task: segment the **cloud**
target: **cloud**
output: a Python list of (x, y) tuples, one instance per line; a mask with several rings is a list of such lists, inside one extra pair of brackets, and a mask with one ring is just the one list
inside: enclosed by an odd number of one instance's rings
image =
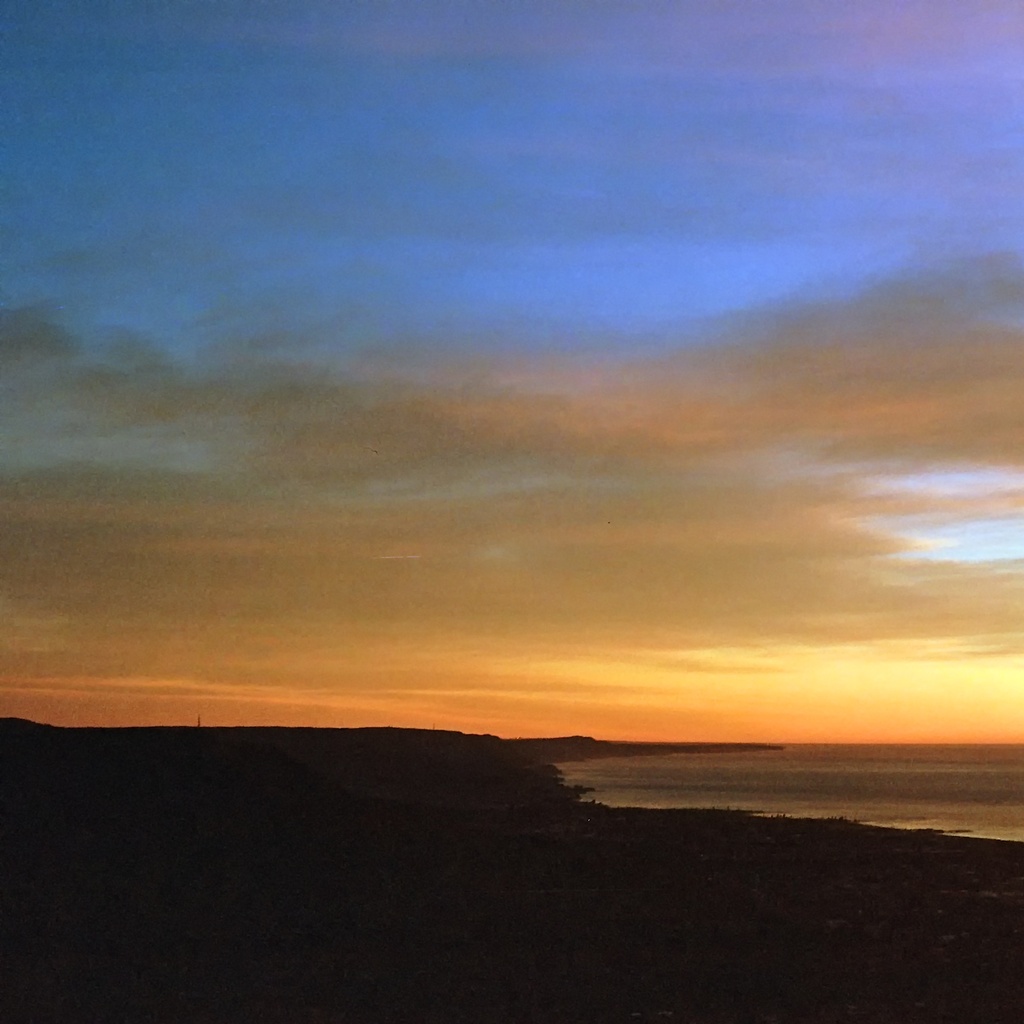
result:
[(16, 309), (0, 309), (0, 365), (7, 374), (32, 368), (38, 365), (68, 360), (77, 353), (78, 347), (67, 331), (52, 320), (44, 307), (28, 307)]
[(16, 653), (38, 654), (56, 651), (63, 646), (63, 619), (59, 616), (40, 612), (28, 606), (18, 605), (0, 592), (0, 650)]
[[(1020, 268), (1008, 259), (994, 258), (933, 275), (886, 284), (850, 300), (792, 308), (734, 324), (718, 343), (662, 359), (578, 367), (543, 362), (529, 375), (480, 359), (461, 367), (449, 360), (404, 374), (393, 367), (345, 371), (256, 351), (198, 366), (183, 366), (139, 342), (120, 343), (89, 359), (74, 359), (75, 345), (36, 316), (34, 332), (10, 329), (0, 337), (3, 351), (43, 353), (46, 365), (11, 386), (23, 406), (60, 406), (85, 437), (104, 438), (115, 462), (117, 441), (129, 456), (133, 441), (149, 438), (153, 462), (190, 441), (208, 452), (216, 467), (273, 481), (303, 481), (322, 486), (398, 486), (406, 477), (422, 488), (432, 477), (464, 482), (508, 473), (519, 486), (531, 466), (536, 477), (612, 473), (799, 448), (836, 459), (1014, 460), (1022, 418), (1016, 400), (1024, 367), (1020, 332), (1013, 322), (1024, 302)], [(69, 438), (50, 424), (56, 444)]]
[(1024, 336), (1015, 322), (1024, 293), (1017, 265), (993, 258), (879, 286), (858, 297), (771, 312), (755, 322), (734, 323), (712, 344), (658, 359), (612, 362), (447, 360), (402, 366), (309, 364), (269, 351), (177, 361), (138, 340), (97, 350), (80, 344), (36, 311), (5, 319), (2, 351), (8, 353), (6, 432), (31, 423), (27, 445), (5, 446), (0, 481), (0, 586), (20, 618), (5, 630), (0, 669), (7, 680), (137, 678), (198, 680), (198, 684), (314, 688), (326, 699), (444, 688), (442, 663), (466, 694), (470, 675), (501, 659), (623, 659), (622, 651), (670, 652), (680, 672), (715, 678), (699, 666), (707, 651), (892, 644), (950, 644), (965, 657), (1024, 650), (1019, 622), (1024, 576), (1017, 564), (910, 559), (914, 522), (958, 523), (1020, 514), (1020, 493), (1007, 483), (1024, 469)]

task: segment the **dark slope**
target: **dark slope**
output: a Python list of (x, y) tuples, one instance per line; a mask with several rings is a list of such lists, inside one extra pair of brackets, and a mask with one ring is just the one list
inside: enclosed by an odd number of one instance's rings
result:
[(51, 730), (5, 739), (0, 759), (2, 842), (4, 977), (0, 980), (5, 1020), (188, 1019), (195, 1003), (230, 1015), (234, 1001), (250, 1002), (280, 981), (292, 985), (306, 951), (302, 935), (324, 925), (324, 906), (333, 906), (339, 950), (343, 956), (348, 922), (373, 890), (384, 886), (378, 853), (382, 823), (366, 805), (336, 790), (280, 754), (225, 744), (195, 730)]
[[(522, 761), (498, 755), (488, 768), (509, 800), (500, 805), (455, 807), (450, 796), (429, 805), (356, 796), (283, 752), (216, 729), (66, 730), (0, 723), (0, 1019), (6, 1022), (103, 1022), (224, 1024), (337, 1022), (598, 1024), (652, 1020), (708, 1024), (833, 1024), (843, 1020), (883, 1024), (1019, 1024), (1024, 995), (1019, 959), (1024, 933), (1024, 845), (863, 828), (845, 823), (758, 819), (734, 813), (611, 810), (554, 797), (550, 776), (522, 776)], [(364, 747), (362, 758), (391, 760), (404, 742), (419, 750), (419, 767), (442, 779), (455, 749), (466, 755), (473, 742), (440, 736), (433, 769), (429, 735), (394, 738), (389, 731)], [(485, 737), (471, 761), (495, 745)]]
[(550, 767), (549, 760), (492, 735), (470, 735), (452, 731), (385, 728), (326, 729), (306, 728), (242, 727), (209, 730), (229, 741), (275, 748), (353, 793), (423, 804), (481, 809), (550, 802), (564, 803), (566, 794), (557, 785), (558, 773)]

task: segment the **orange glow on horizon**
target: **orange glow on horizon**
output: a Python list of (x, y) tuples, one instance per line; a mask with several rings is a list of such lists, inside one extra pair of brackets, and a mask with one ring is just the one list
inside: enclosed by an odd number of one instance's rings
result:
[(4, 713), (57, 725), (81, 726), (191, 725), (200, 714), (205, 725), (272, 725), (326, 727), (387, 726), (446, 729), (511, 737), (585, 734), (600, 738), (657, 742), (1015, 743), (1024, 735), (1024, 665), (1014, 657), (935, 661), (878, 648), (800, 648), (747, 653), (734, 649), (705, 651), (674, 664), (678, 654), (619, 656), (603, 661), (567, 658), (531, 664), (520, 659), (487, 665), (471, 660), (444, 680), (427, 670), (420, 681), (410, 664), (400, 690), (337, 697), (323, 690), (296, 691), (293, 687), (208, 685), (192, 680), (121, 679), (52, 679), (7, 690)]

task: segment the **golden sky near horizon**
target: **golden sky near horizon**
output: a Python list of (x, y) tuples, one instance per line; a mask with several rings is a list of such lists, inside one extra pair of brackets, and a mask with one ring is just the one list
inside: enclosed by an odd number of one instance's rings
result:
[(0, 74), (8, 163), (0, 216), (0, 712), (61, 724), (254, 723), (444, 727), (509, 736), (587, 733), (608, 738), (763, 741), (1024, 741), (1024, 140), (1019, 70), (1024, 64), (1024, 13), (1016, 0), (731, 3), (384, 0), (374, 3), (101, 0), (40, 0), (11, 16)]

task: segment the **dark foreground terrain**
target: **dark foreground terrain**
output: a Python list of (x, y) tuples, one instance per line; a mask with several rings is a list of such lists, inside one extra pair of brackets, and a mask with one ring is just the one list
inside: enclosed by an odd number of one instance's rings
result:
[(551, 749), (487, 737), (400, 730), (59, 729), (0, 720), (0, 1021), (240, 1024), (531, 1022), (729, 1024), (863, 1021), (878, 1024), (1018, 1024), (1024, 1020), (1024, 844), (872, 829), (843, 822), (753, 818), (736, 812), (614, 810), (579, 801), (538, 760)]

